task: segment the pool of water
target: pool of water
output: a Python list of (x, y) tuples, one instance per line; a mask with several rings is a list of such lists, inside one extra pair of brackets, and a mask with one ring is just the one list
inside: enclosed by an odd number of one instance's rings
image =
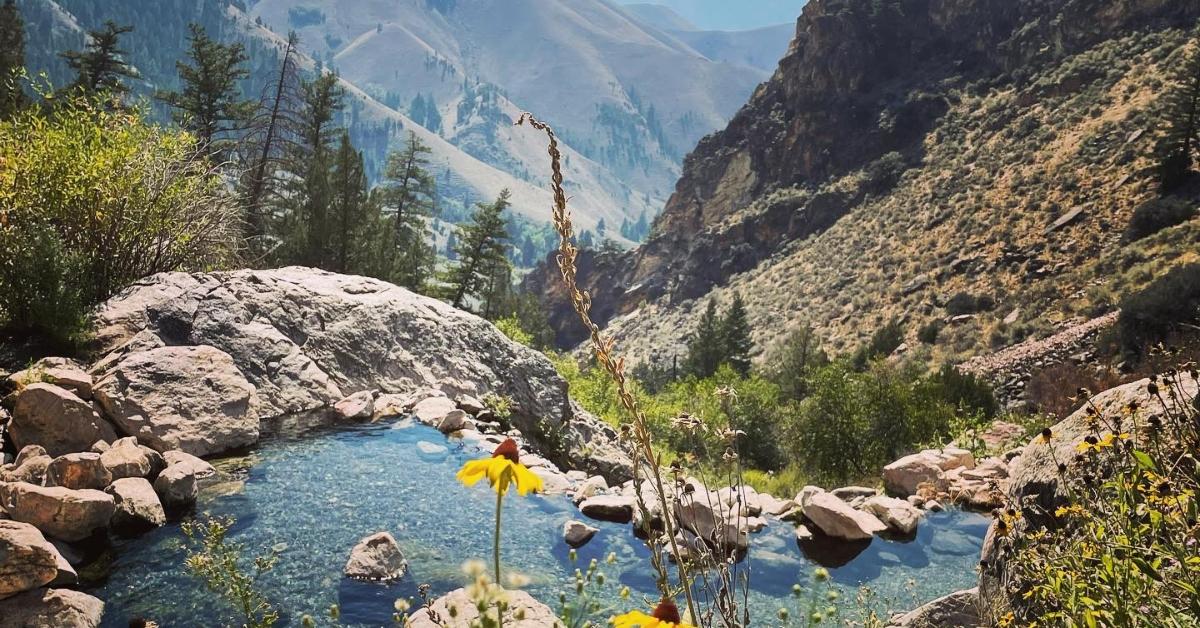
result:
[[(232, 465), (237, 473), (204, 489), (197, 511), (237, 518), (233, 539), (247, 547), (248, 553), (279, 552), (278, 565), (261, 579), (261, 589), (283, 613), (282, 626), (298, 626), (303, 613), (319, 616), (334, 603), (340, 606), (344, 626), (390, 626), (395, 599), (416, 597), (418, 583), (430, 583), (435, 594), (463, 586), (462, 562), (490, 556), (494, 494), (485, 487), (465, 488), (453, 476), (464, 460), (482, 455), (475, 443), (447, 440), (435, 430), (403, 421), (393, 424), (350, 428), (297, 438), (278, 438), (265, 442), (251, 456)], [(855, 604), (855, 589), (864, 584), (898, 609), (973, 585), (979, 550), (988, 522), (982, 515), (953, 511), (930, 514), (913, 540), (877, 540), (848, 552), (832, 541), (801, 548), (795, 540), (791, 524), (775, 520), (753, 539), (748, 563), (753, 611), (773, 618), (779, 606), (797, 607), (790, 593), (795, 582), (809, 583), (818, 560), (830, 565), (831, 583), (843, 590), (842, 603)], [(146, 616), (167, 627), (216, 626), (232, 619), (227, 607), (185, 571), (179, 526), (169, 525), (140, 538), (117, 542), (111, 572), (91, 592), (107, 602), (104, 626), (124, 627), (132, 616)], [(575, 570), (560, 534), (565, 521), (582, 517), (564, 495), (505, 500), (503, 554), (506, 568), (530, 576), (529, 592), (553, 606)], [(610, 603), (621, 583), (649, 596), (653, 590), (645, 549), (625, 525), (592, 522), (601, 532), (579, 552), (579, 566), (614, 552), (618, 562), (608, 567)], [(353, 582), (340, 574), (351, 549), (364, 535), (389, 530), (402, 544), (411, 570), (401, 581), (388, 585)], [(423, 442), (446, 448), (431, 452), (417, 446)]]

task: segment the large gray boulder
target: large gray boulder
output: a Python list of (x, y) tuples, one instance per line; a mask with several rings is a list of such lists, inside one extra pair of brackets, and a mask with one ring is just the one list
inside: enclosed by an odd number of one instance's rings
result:
[[(623, 481), (630, 476), (629, 460), (616, 445), (615, 432), (569, 403), (566, 384), (543, 354), (513, 342), (486, 321), (441, 302), (374, 279), (342, 275), (306, 268), (291, 268), (200, 274), (168, 273), (144, 279), (104, 304), (96, 316), (96, 345), (104, 357), (94, 369), (110, 371), (138, 353), (207, 345), (223, 351), (257, 392), (249, 402), (250, 414), (264, 420), (299, 411), (331, 407), (346, 396), (342, 391), (379, 390), (384, 396), (437, 388), (449, 396), (497, 394), (512, 399), (511, 423), (538, 446), (546, 446), (552, 433), (556, 438), (557, 451), (542, 450), (562, 466), (575, 467)], [(154, 414), (132, 412), (153, 425), (161, 420)]]
[(402, 577), (407, 569), (407, 562), (395, 538), (389, 532), (380, 532), (363, 539), (353, 548), (344, 569), (344, 575), (356, 579), (378, 581), (390, 581)]
[(202, 477), (196, 466), (184, 464), (171, 464), (155, 480), (153, 484), (154, 490), (158, 495), (164, 507), (174, 513), (188, 509), (195, 503), (198, 493), (197, 477)]
[(49, 584), (59, 575), (58, 565), (60, 558), (57, 551), (44, 537), (38, 529), (29, 524), (13, 521), (0, 520), (0, 599)]
[(228, 354), (214, 347), (213, 346), (164, 347), (130, 353), (115, 361), (94, 386), (94, 395), (108, 416), (125, 432), (158, 451), (177, 449), (197, 455), (214, 454), (256, 443), (259, 433), (259, 422), (251, 407), (255, 397), (255, 387), (247, 381)]
[(14, 394), (12, 419), (8, 429), (8, 436), (17, 449), (33, 444), (41, 445), (51, 457), (86, 451), (98, 440), (114, 440), (115, 430), (95, 412), (91, 404), (64, 388), (52, 384), (37, 382), (24, 387)]
[(888, 526), (882, 522), (872, 514), (855, 509), (836, 496), (826, 492), (821, 492), (809, 497), (803, 508), (803, 515), (827, 536), (852, 541), (871, 539), (874, 535), (887, 530)]
[(103, 492), (89, 489), (73, 490), (60, 487), (43, 487), (21, 482), (0, 484), (0, 504), (13, 520), (31, 524), (47, 535), (69, 542), (81, 541), (107, 526), (115, 510), (114, 497)]
[(98, 628), (104, 613), (104, 603), (99, 599), (81, 592), (65, 589), (36, 589), (0, 601), (0, 616), (3, 628)]

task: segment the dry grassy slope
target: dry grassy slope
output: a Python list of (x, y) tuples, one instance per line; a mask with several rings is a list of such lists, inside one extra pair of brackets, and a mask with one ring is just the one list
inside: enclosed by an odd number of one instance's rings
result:
[[(679, 153), (695, 145), (701, 136), (722, 126), (770, 70), (712, 61), (682, 42), (645, 26), (604, 0), (458, 0), (441, 4), (454, 6), (440, 11), (424, 0), (361, 0), (351, 3), (328, 0), (261, 0), (249, 10), (279, 34), (295, 27), (306, 50), (371, 95), (395, 94), (404, 109), (417, 94), (436, 99), (445, 125), (445, 137), (456, 143), (456, 114), (465, 82), (494, 84), (502, 90), (502, 109), (529, 109), (554, 123), (566, 145), (579, 149), (569, 162), (576, 168), (577, 196), (594, 203), (611, 225), (661, 208), (679, 174)], [(545, 147), (506, 137), (507, 119), (484, 125), (496, 136), (490, 146), (467, 145), (462, 147), (485, 162), (519, 175), (544, 171)], [(636, 102), (653, 107), (667, 140), (667, 147), (658, 144), (637, 111)], [(618, 112), (627, 125), (615, 131), (602, 122), (601, 106)], [(621, 156), (633, 148), (640, 152), (636, 159)], [(588, 164), (578, 153), (594, 157)]]
[[(959, 292), (993, 296), (998, 307), (970, 320), (946, 326), (933, 350), (934, 357), (963, 358), (1112, 309), (1120, 294), (1141, 285), (1171, 265), (1200, 257), (1200, 225), (1195, 220), (1130, 246), (1122, 246), (1119, 238), (1135, 207), (1155, 196), (1149, 153), (1156, 123), (1152, 112), (1162, 87), (1164, 61), (1179, 53), (1187, 39), (1182, 32), (1170, 31), (1109, 41), (1067, 59), (1030, 80), (1026, 89), (967, 86), (952, 90), (956, 103), (925, 138), (923, 165), (907, 172), (891, 193), (861, 202), (825, 232), (789, 246), (709, 295), (726, 304), (736, 291), (747, 301), (758, 347), (768, 349), (804, 320), (813, 323), (835, 351), (851, 350), (891, 318), (905, 321), (911, 347), (917, 347), (916, 329), (933, 319), (946, 319), (945, 298)], [(692, 329), (706, 301), (702, 298), (674, 306), (648, 302), (609, 326), (634, 362), (657, 350), (661, 356), (680, 351), (680, 330)], [(768, 203), (806, 197), (800, 190), (782, 190), (726, 219), (718, 229), (737, 229)], [(856, 189), (865, 175), (857, 173), (826, 184), (826, 188)], [(1054, 221), (1080, 207), (1085, 211), (1075, 223), (1047, 233)], [(1013, 323), (1002, 321), (1017, 309)]]

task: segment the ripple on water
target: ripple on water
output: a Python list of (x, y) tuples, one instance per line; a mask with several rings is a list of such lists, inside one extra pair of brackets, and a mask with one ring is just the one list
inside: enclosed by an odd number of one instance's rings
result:
[[(233, 538), (257, 554), (279, 549), (279, 564), (260, 581), (270, 600), (285, 613), (281, 626), (297, 626), (302, 613), (318, 615), (335, 603), (341, 607), (344, 626), (390, 626), (395, 599), (416, 596), (417, 583), (430, 583), (436, 593), (462, 586), (460, 566), (465, 560), (490, 556), (494, 494), (482, 487), (465, 488), (453, 476), (464, 460), (481, 454), (476, 442), (449, 442), (432, 428), (407, 424), (403, 430), (380, 424), (294, 439), (279, 438), (263, 444), (250, 459), (227, 467), (235, 476), (205, 493), (200, 508), (205, 512), (236, 517)], [(905, 606), (973, 585), (977, 555), (988, 521), (980, 515), (951, 511), (930, 514), (912, 541), (878, 540), (848, 549), (832, 540), (798, 547), (790, 525), (776, 520), (761, 534), (755, 534), (751, 557), (752, 607), (771, 616), (780, 605), (789, 605), (792, 584), (807, 581), (816, 559), (831, 565), (831, 580), (846, 591), (866, 583), (881, 597)], [(132, 616), (147, 616), (168, 627), (214, 626), (229, 618), (225, 605), (185, 573), (178, 525), (170, 525), (137, 539), (119, 542), (116, 561), (107, 580), (92, 592), (108, 602), (104, 627), (124, 627)], [(565, 522), (580, 515), (565, 496), (549, 496), (506, 500), (503, 551), (506, 568), (531, 576), (530, 592), (553, 605), (574, 571), (560, 533)], [(341, 571), (352, 547), (364, 536), (382, 530), (393, 532), (410, 563), (410, 574), (393, 585), (361, 583), (342, 578)], [(578, 553), (581, 566), (615, 552), (619, 563), (608, 570), (617, 582), (648, 594), (653, 591), (645, 550), (625, 526), (592, 521), (601, 531)]]

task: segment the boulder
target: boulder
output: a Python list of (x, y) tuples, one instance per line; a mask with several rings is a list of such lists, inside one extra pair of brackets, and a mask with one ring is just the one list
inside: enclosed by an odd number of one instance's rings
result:
[(118, 440), (106, 451), (100, 454), (99, 460), (108, 471), (113, 480), (125, 478), (144, 478), (150, 475), (153, 465), (151, 457), (139, 446), (136, 437), (127, 437)]
[(448, 434), (467, 429), (473, 429), (474, 425), (464, 410), (455, 409), (446, 414), (437, 424), (437, 429), (443, 433)]
[(50, 357), (39, 360), (29, 368), (14, 373), (8, 377), (9, 382), (18, 388), (39, 382), (52, 384), (70, 391), (83, 400), (90, 400), (92, 396), (92, 389), (93, 379), (86, 371), (83, 366), (71, 359), (58, 357)]
[(455, 403), (447, 397), (441, 396), (427, 398), (420, 401), (413, 406), (412, 413), (417, 420), (424, 424), (438, 427), (447, 416), (455, 412), (462, 413), (457, 408)]
[(874, 515), (888, 526), (892, 531), (905, 535), (911, 535), (915, 533), (922, 516), (921, 511), (904, 500), (880, 495), (867, 498), (862, 509)]
[(124, 431), (159, 451), (178, 449), (194, 455), (214, 454), (256, 443), (259, 435), (259, 421), (252, 409), (256, 388), (249, 383), (228, 354), (210, 346), (179, 347), (169, 346), (124, 355), (95, 383), (94, 394), (107, 415)]
[(381, 581), (390, 581), (402, 577), (407, 569), (407, 562), (395, 538), (389, 532), (380, 532), (363, 539), (353, 548), (343, 573), (348, 577), (364, 580)]
[(941, 477), (942, 471), (939, 458), (927, 452), (922, 452), (904, 457), (884, 467), (883, 472), (883, 480), (886, 490), (891, 494), (902, 496), (908, 496), (916, 493), (920, 485), (924, 483), (938, 483)]
[(0, 470), (0, 481), (23, 482), (39, 485), (43, 484), (49, 466), (53, 460), (47, 453), (45, 449), (39, 445), (28, 445), (20, 451), (9, 470)]
[(536, 467), (531, 469), (532, 473), (542, 479), (543, 484), (541, 492), (544, 494), (563, 494), (569, 492), (571, 488), (571, 482), (566, 476), (557, 470), (545, 467)]
[(161, 503), (166, 510), (175, 513), (188, 509), (195, 503), (198, 494), (197, 473), (195, 466), (184, 464), (177, 464), (168, 466), (156, 479), (153, 484), (154, 491), (159, 497)]
[(978, 587), (956, 592), (930, 602), (912, 611), (895, 618), (888, 624), (888, 628), (964, 628), (982, 625), (979, 607), (979, 594)]
[(886, 525), (873, 515), (853, 508), (837, 497), (827, 492), (821, 492), (811, 496), (803, 508), (803, 515), (827, 536), (853, 541), (871, 539), (874, 535), (889, 529)]
[(486, 403), (474, 396), (467, 394), (462, 394), (457, 396), (455, 400), (458, 408), (473, 416), (476, 416), (484, 412), (489, 410)]
[(675, 516), (679, 525), (695, 534), (723, 556), (733, 554), (742, 555), (749, 547), (747, 516), (743, 512), (739, 504), (727, 505), (718, 492), (710, 492), (700, 487), (677, 498), (674, 503)]
[(807, 485), (802, 488), (793, 501), (802, 510), (812, 496), (825, 492), (824, 490), (819, 487), (812, 485)]
[(725, 505), (731, 507), (738, 506), (743, 514), (754, 516), (762, 515), (762, 510), (759, 493), (752, 487), (743, 485), (739, 487), (726, 487), (718, 490), (717, 493)]
[(759, 493), (759, 505), (763, 514), (779, 517), (798, 506), (795, 501), (788, 499), (782, 499), (763, 493)]
[(40, 382), (26, 386), (13, 395), (13, 410), (8, 435), (12, 443), (19, 449), (31, 444), (41, 445), (51, 457), (86, 451), (98, 440), (113, 440), (116, 435), (113, 427), (96, 413), (91, 404), (68, 390), (55, 385)]
[(185, 472), (195, 476), (196, 479), (202, 479), (216, 475), (216, 469), (209, 463), (200, 458), (179, 450), (171, 450), (162, 453), (164, 460), (168, 467), (174, 466), (179, 467)]
[(110, 524), (113, 529), (122, 532), (140, 532), (163, 525), (166, 521), (166, 516), (159, 498), (150, 482), (144, 478), (123, 478), (115, 481), (104, 491), (115, 498), (115, 510)]
[(618, 523), (628, 523), (632, 521), (636, 504), (636, 498), (622, 495), (601, 495), (589, 498), (580, 503), (579, 508), (582, 514), (593, 519)]
[(587, 478), (580, 482), (575, 491), (574, 498), (577, 503), (594, 496), (608, 489), (607, 481), (601, 476), (596, 475)]
[(68, 542), (81, 541), (91, 536), (95, 531), (106, 528), (115, 510), (115, 502), (112, 496), (100, 491), (87, 489), (73, 490), (61, 487), (43, 487), (19, 482), (0, 485), (0, 503), (14, 521), (32, 524), (45, 534)]
[[(487, 321), (449, 305), (378, 280), (297, 267), (210, 273), (161, 273), (138, 282), (97, 308), (94, 346), (103, 357), (98, 368), (108, 372), (141, 353), (209, 346), (224, 352), (255, 392), (249, 403), (252, 417), (265, 420), (305, 410), (328, 408), (347, 396), (341, 391), (378, 390), (385, 396), (438, 387), (452, 399), (489, 392), (512, 399), (511, 425), (530, 437), (532, 447), (546, 447), (551, 435), (562, 438), (550, 454), (562, 468), (579, 468), (620, 482), (631, 476), (629, 458), (621, 453), (614, 430), (570, 404), (566, 384), (544, 354), (510, 340)], [(180, 447), (192, 454), (207, 455), (189, 447)]]
[[(420, 608), (408, 616), (407, 628), (469, 628), (478, 624), (480, 612), (467, 589), (457, 589), (433, 602), (429, 609), (440, 618), (441, 622), (435, 622), (425, 608)], [(556, 613), (548, 606), (538, 601), (526, 592), (517, 590), (505, 591), (507, 609), (504, 615), (503, 625), (507, 628), (547, 628), (561, 625)], [(489, 610), (490, 616), (495, 617), (495, 610)]]
[(104, 611), (104, 603), (99, 599), (84, 593), (67, 589), (35, 589), (0, 601), (0, 618), (4, 618), (3, 627), (9, 628), (99, 628)]
[(573, 520), (568, 522), (564, 525), (563, 534), (564, 541), (572, 548), (578, 548), (588, 543), (600, 530), (577, 520)]
[(13, 521), (0, 520), (0, 600), (53, 582), (59, 575), (59, 566), (61, 558), (55, 548), (48, 542), (40, 531), (30, 524)]
[(367, 390), (350, 395), (334, 404), (334, 411), (341, 420), (348, 421), (367, 421), (373, 417), (375, 410), (375, 401), (373, 391)]
[(59, 486), (71, 489), (87, 489), (102, 490), (112, 482), (111, 472), (104, 465), (101, 460), (101, 454), (89, 453), (69, 454), (56, 458), (47, 466), (44, 485), (50, 487)]

